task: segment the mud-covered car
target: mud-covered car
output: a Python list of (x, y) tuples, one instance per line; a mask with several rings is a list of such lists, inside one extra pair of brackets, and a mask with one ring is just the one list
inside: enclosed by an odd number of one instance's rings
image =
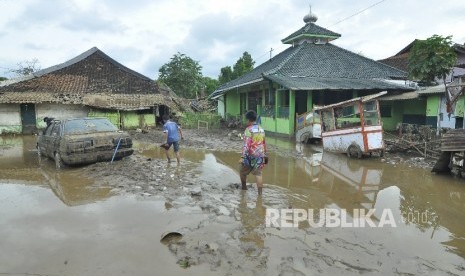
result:
[(132, 144), (132, 140), (129, 134), (123, 131), (119, 131), (107, 118), (75, 118), (75, 119), (57, 120), (48, 120), (46, 129), (38, 136), (37, 148), (39, 156), (45, 156), (54, 159), (57, 168), (67, 165), (87, 164), (102, 161), (109, 161), (114, 158), (119, 159), (133, 154)]

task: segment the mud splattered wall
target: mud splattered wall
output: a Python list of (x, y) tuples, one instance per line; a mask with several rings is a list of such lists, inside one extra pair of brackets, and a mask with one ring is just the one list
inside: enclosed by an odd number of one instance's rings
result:
[(44, 117), (52, 117), (56, 119), (64, 119), (80, 117), (87, 117), (90, 110), (88, 107), (80, 105), (70, 105), (51, 103), (44, 103), (40, 104), (36, 104), (36, 114), (37, 122), (36, 124), (37, 128), (45, 128), (46, 124), (43, 120)]
[(22, 133), (22, 128), (20, 112), (20, 108), (19, 104), (0, 104), (0, 134), (18, 133)]
[(426, 117), (426, 124), (432, 126), (437, 127), (437, 118), (438, 114), (439, 102), (440, 98), (439, 95), (431, 95), (427, 97)]

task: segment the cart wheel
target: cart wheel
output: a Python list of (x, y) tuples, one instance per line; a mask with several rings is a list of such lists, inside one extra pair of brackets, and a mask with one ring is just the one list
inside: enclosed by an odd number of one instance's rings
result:
[(54, 156), (55, 161), (56, 169), (60, 169), (64, 167), (63, 162), (61, 158), (61, 156), (57, 151)]
[(355, 157), (359, 159), (362, 157), (362, 152), (361, 148), (357, 145), (355, 144), (353, 144), (348, 147), (347, 154), (348, 157)]

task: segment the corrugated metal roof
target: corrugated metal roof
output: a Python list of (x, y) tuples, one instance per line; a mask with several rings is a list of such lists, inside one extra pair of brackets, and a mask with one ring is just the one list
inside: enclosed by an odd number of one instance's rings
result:
[(412, 92), (408, 92), (396, 95), (389, 95), (379, 98), (379, 101), (388, 101), (401, 100), (405, 100), (416, 99), (420, 96), (419, 95), (417, 91), (410, 91)]

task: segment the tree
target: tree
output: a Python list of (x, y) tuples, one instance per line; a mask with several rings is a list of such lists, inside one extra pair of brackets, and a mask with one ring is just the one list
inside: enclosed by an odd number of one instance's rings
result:
[(223, 84), (239, 77), (253, 70), (255, 62), (253, 60), (250, 54), (247, 51), (243, 53), (243, 55), (236, 62), (233, 67), (229, 66), (224, 66), (226, 67), (221, 68), (219, 77), (218, 79), (220, 84)]
[(226, 66), (222, 68), (221, 68), (219, 77), (218, 78), (220, 84), (223, 84), (228, 82), (232, 80), (233, 78), (233, 71), (231, 67), (232, 66)]
[(206, 94), (207, 95), (209, 95), (216, 90), (219, 85), (219, 81), (215, 79), (208, 77), (203, 77), (203, 81), (204, 91)]
[(159, 80), (167, 85), (179, 96), (190, 98), (194, 98), (199, 91), (203, 88), (203, 77), (201, 72), (202, 68), (199, 64), (199, 62), (192, 59), (184, 54), (178, 52), (178, 53), (173, 56), (170, 61), (159, 68)]
[(5, 77), (0, 77), (0, 81), (4, 81), (9, 79)]
[(408, 73), (409, 77), (430, 83), (434, 82), (435, 78), (443, 79), (444, 84), (447, 75), (449, 74), (456, 63), (457, 56), (452, 46), (451, 36), (443, 37), (438, 35), (434, 35), (426, 40), (418, 40), (415, 42), (409, 55)]
[(37, 58), (33, 58), (33, 59), (20, 62), (17, 64), (17, 68), (11, 69), (8, 70), (8, 71), (17, 75), (18, 76), (24, 76), (29, 75), (39, 70), (40, 70), (40, 64)]
[(244, 52), (241, 58), (238, 59), (233, 67), (233, 73), (234, 79), (239, 77), (253, 70), (254, 66), (254, 62), (251, 56), (248, 52)]

